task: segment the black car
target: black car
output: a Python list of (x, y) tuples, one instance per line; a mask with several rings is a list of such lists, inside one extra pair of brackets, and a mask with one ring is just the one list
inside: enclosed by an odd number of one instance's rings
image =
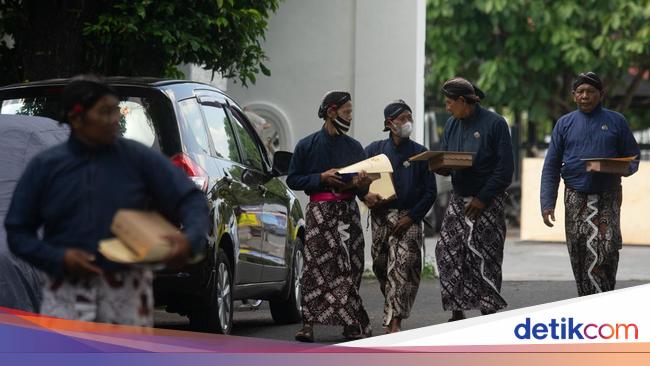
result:
[[(178, 271), (161, 271), (156, 274), (154, 288), (157, 305), (164, 305), (168, 311), (189, 316), (191, 325), (196, 329), (228, 334), (232, 330), (233, 301), (247, 299), (269, 299), (273, 319), (281, 324), (300, 321), (300, 279), (302, 272), (302, 243), (304, 239), (304, 220), (300, 205), (295, 196), (278, 177), (286, 173), (291, 153), (276, 152), (273, 165), (262, 143), (240, 107), (226, 94), (210, 85), (195, 82), (144, 78), (108, 78), (107, 82), (119, 92), (121, 110), (120, 131), (122, 136), (136, 140), (165, 154), (205, 192), (210, 210), (211, 226), (203, 259)], [(0, 87), (0, 113), (45, 116), (58, 120), (60, 94), (67, 80), (61, 79)]]

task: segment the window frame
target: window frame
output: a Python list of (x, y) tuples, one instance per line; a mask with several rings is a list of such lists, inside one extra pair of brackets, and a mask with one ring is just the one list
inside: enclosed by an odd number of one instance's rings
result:
[[(229, 118), (237, 119), (242, 125), (246, 131), (253, 140), (257, 147), (258, 154), (260, 155), (262, 163), (262, 168), (261, 172), (268, 174), (271, 172), (271, 167), (268, 158), (268, 153), (264, 148), (261, 140), (258, 134), (254, 130), (251, 125), (251, 123), (246, 117), (240, 107), (229, 98), (225, 98), (227, 106), (226, 110)], [(245, 152), (242, 145), (239, 133), (233, 128), (242, 152), (242, 160), (245, 161)], [(244, 165), (253, 169), (260, 171), (261, 170), (244, 163)], [(238, 114), (241, 118), (241, 120), (237, 118)]]
[[(208, 138), (213, 151), (211, 153), (212, 157), (228, 161), (239, 164), (245, 165), (242, 151), (238, 136), (232, 125), (227, 109), (225, 108), (226, 104), (221, 101), (217, 98), (207, 95), (197, 96), (201, 112), (208, 135)], [(221, 108), (224, 113), (225, 119), (224, 118), (225, 128), (230, 130), (235, 139), (235, 145), (237, 152), (238, 160), (232, 160), (228, 157), (219, 156), (214, 142), (214, 138), (210, 130), (208, 119), (205, 113), (203, 106), (214, 108)]]

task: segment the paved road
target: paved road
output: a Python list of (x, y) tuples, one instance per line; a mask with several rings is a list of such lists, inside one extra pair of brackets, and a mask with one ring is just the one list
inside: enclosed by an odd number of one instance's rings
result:
[[(532, 242), (520, 241), (518, 231), (510, 230), (504, 246), (503, 277), (504, 281), (573, 281), (573, 275), (566, 245), (565, 243)], [(618, 281), (631, 280), (638, 280), (650, 282), (650, 246), (632, 245), (625, 245), (619, 253), (620, 257), (617, 275)], [(427, 262), (435, 263), (434, 255), (437, 238), (427, 238), (425, 242)], [(366, 244), (366, 268), (371, 268), (370, 246)]]
[[(573, 281), (505, 281), (503, 287), (502, 294), (509, 303), (509, 309), (513, 309), (576, 297), (576, 289)], [(257, 310), (239, 310), (234, 314), (235, 324), (233, 330), (233, 335), (283, 340), (291, 340), (300, 325), (274, 325), (266, 302)], [(403, 322), (404, 329), (411, 329), (446, 322), (451, 314), (443, 312), (441, 305), (439, 285), (438, 280), (427, 280), (422, 282), (415, 305), (410, 318)], [(382, 334), (383, 330), (381, 326), (383, 306), (383, 298), (379, 290), (376, 280), (368, 279), (363, 282), (361, 292), (365, 306), (370, 316), (375, 334)], [(183, 330), (189, 330), (186, 318), (160, 311), (156, 311), (156, 326), (160, 327)], [(338, 343), (343, 341), (340, 327), (320, 327), (315, 328), (316, 342), (329, 343)], [(619, 281), (616, 288), (623, 288), (647, 283), (649, 281)], [(470, 312), (469, 316), (478, 316), (479, 312)]]

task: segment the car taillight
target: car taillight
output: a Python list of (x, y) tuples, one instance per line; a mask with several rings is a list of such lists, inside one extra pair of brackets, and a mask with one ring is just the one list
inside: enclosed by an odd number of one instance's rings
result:
[(172, 163), (183, 170), (188, 176), (199, 188), (205, 192), (207, 192), (208, 180), (208, 175), (206, 171), (202, 168), (187, 155), (184, 153), (180, 153), (171, 157)]

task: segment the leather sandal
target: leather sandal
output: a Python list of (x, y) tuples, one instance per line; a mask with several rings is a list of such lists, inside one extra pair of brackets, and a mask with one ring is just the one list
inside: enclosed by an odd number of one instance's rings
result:
[(367, 336), (362, 333), (359, 325), (352, 325), (350, 326), (344, 326), (343, 332), (343, 336), (344, 336), (346, 340), (357, 340), (365, 338)]
[(452, 316), (448, 321), (448, 322), (452, 322), (460, 320), (466, 319), (465, 315), (463, 311), (452, 311)]
[(313, 327), (312, 325), (304, 325), (296, 334), (294, 339), (301, 342), (314, 343)]

